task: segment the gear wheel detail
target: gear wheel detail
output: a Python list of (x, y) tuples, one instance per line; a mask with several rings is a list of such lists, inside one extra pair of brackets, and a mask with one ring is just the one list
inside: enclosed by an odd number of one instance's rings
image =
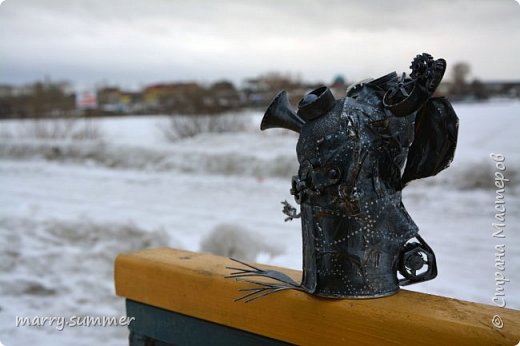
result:
[(443, 59), (439, 59), (435, 60), (430, 54), (424, 53), (416, 56), (412, 61), (410, 67), (412, 71), (410, 77), (415, 80), (422, 82), (425, 86), (430, 94), (432, 94), (438, 86), (443, 76), (446, 69), (446, 61)]

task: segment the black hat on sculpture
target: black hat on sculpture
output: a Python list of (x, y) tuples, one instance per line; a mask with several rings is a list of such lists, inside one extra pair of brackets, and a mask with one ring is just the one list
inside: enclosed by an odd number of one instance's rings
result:
[(325, 114), (330, 111), (336, 102), (336, 101), (332, 93), (328, 87), (323, 86), (310, 92), (301, 99), (298, 105), (298, 111), (297, 113), (299, 117), (306, 121), (309, 121), (317, 118)]

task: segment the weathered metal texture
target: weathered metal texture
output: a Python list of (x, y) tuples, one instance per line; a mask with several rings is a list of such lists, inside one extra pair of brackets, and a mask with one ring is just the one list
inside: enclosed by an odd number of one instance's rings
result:
[(396, 274), (396, 267), (399, 251), (408, 240), (417, 234), (418, 229), (401, 202), (400, 176), (414, 132), (414, 116), (395, 117), (383, 107), (382, 98), (386, 91), (373, 84), (369, 83), (362, 86), (350, 97), (337, 101), (331, 110), (314, 121), (307, 122), (302, 128), (296, 151), (300, 165), (298, 175), (293, 178), (293, 193), (301, 205), (301, 215), (303, 235), (303, 263), (304, 273), (302, 285), (308, 292), (322, 296), (356, 298), (385, 296), (396, 292), (399, 286)]
[[(410, 78), (404, 74), (399, 78), (395, 72), (374, 80), (356, 85), (350, 89), (344, 99), (335, 100), (328, 88), (322, 87), (311, 92), (300, 101), (297, 114), (290, 107), (285, 92), (281, 92), (269, 107), (262, 122), (262, 129), (284, 127), (300, 133), (296, 151), (300, 166), (297, 175), (293, 177), (291, 191), (301, 208), (300, 214), (285, 201), (284, 210), (288, 221), (301, 216), (303, 243), (303, 279), (300, 286), (259, 269), (255, 271), (250, 269), (233, 273), (231, 277), (265, 276), (281, 282), (270, 286), (260, 283), (256, 293), (262, 296), (285, 288), (300, 289), (319, 296), (337, 298), (372, 298), (390, 295), (398, 291), (400, 286), (433, 279), (437, 273), (434, 252), (418, 234), (418, 228), (407, 212), (401, 200), (401, 189), (411, 180), (434, 175), (449, 165), (455, 150), (458, 125), (457, 116), (445, 98), (430, 98), (442, 78), (447, 65), (443, 59), (434, 60), (429, 54), (421, 54), (412, 61)], [(397, 271), (404, 277), (400, 280)]]

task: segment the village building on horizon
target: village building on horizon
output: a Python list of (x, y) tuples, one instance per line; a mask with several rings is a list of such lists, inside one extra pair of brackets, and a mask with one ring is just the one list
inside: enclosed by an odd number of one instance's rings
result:
[[(186, 115), (215, 114), (243, 109), (264, 109), (281, 89), (289, 93), (291, 103), (295, 106), (306, 93), (322, 85), (328, 85), (336, 97), (341, 98), (350, 84), (343, 75), (339, 74), (329, 83), (308, 83), (297, 77), (276, 73), (269, 73), (253, 78), (246, 79), (239, 88), (227, 80), (217, 81), (209, 85), (203, 85), (196, 82), (166, 82), (151, 84), (137, 91), (131, 91), (112, 85), (101, 86), (95, 89), (76, 92), (72, 83), (64, 81), (53, 81), (49, 78), (22, 86), (0, 84), (0, 118), (17, 118), (124, 115), (129, 114), (141, 115), (160, 114), (182, 114)], [(468, 68), (463, 66), (458, 72), (456, 64), (454, 76), (450, 81), (442, 83), (438, 89), (438, 94), (447, 96), (453, 101), (480, 101), (492, 98), (503, 98), (520, 99), (520, 81), (467, 81)]]

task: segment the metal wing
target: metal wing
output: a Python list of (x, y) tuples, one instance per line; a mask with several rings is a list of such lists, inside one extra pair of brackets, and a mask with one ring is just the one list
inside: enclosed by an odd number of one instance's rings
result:
[(430, 98), (423, 107), (417, 114), (415, 124), (415, 137), (408, 153), (406, 165), (402, 178), (402, 186), (413, 180), (436, 175), (438, 173), (449, 166), (453, 158), (456, 147), (458, 132), (458, 118), (449, 101), (443, 97)]

